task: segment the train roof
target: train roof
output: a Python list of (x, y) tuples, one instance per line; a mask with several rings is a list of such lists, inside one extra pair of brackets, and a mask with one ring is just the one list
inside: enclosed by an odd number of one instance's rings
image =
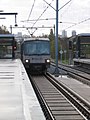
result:
[(10, 38), (14, 37), (14, 34), (0, 34), (0, 38)]
[(25, 38), (24, 41), (28, 41), (32, 40), (30, 41), (37, 40), (44, 40), (42, 41), (46, 40), (44, 41), (49, 41), (49, 38)]
[(80, 33), (82, 34), (78, 34), (78, 36), (90, 36), (90, 33)]
[(78, 37), (82, 36), (83, 37), (87, 37), (85, 36), (90, 37), (90, 33), (80, 33), (80, 34), (73, 36), (70, 37), (69, 40), (76, 39)]

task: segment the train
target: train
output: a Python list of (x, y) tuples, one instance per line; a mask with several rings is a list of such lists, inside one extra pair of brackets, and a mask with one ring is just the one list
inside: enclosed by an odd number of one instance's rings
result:
[(90, 59), (90, 33), (82, 33), (71, 37), (69, 40), (69, 50), (72, 50), (73, 52), (73, 58), (79, 59), (77, 58), (82, 59)]
[(47, 70), (50, 66), (50, 40), (47, 38), (25, 38), (21, 44), (21, 59), (26, 69), (28, 69), (33, 72), (36, 71), (34, 72), (39, 72), (43, 71), (41, 72), (46, 72)]
[(15, 38), (16, 37), (12, 34), (0, 34), (0, 59), (15, 59), (16, 43)]
[[(69, 42), (69, 52), (71, 55), (71, 59), (73, 60), (73, 64), (76, 65), (86, 67), (86, 61), (90, 61), (90, 33), (83, 33), (70, 37)], [(85, 62), (85, 66), (84, 64)]]

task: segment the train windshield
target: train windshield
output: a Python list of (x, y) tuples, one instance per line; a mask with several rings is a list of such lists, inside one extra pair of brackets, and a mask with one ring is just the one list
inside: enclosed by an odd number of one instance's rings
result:
[(24, 54), (27, 55), (42, 55), (40, 54), (45, 55), (51, 54), (50, 53), (50, 42), (48, 41), (42, 41), (38, 40), (40, 41), (33, 41), (25, 42), (24, 47)]

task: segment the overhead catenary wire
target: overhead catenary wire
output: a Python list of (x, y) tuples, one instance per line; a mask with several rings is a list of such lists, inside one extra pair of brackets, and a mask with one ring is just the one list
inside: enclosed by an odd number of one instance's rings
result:
[[(44, 20), (45, 19), (40, 19), (42, 16), (46, 11), (49, 7), (51, 7), (56, 11), (51, 5), (54, 0), (51, 1), (51, 3), (48, 3), (44, 0), (42, 0), (48, 4), (48, 5), (41, 14), (36, 20), (32, 20), (30, 21), (35, 21), (32, 26), (31, 28), (33, 28), (36, 23), (40, 20)], [(63, 8), (73, 0), (69, 0), (66, 4), (65, 2), (65, 6), (64, 4), (58, 11), (62, 9)], [(34, 1), (34, 3), (33, 3), (31, 11), (28, 18), (28, 21), (25, 22), (28, 22), (29, 21), (29, 17), (30, 17), (35, 3), (35, 0)], [(48, 18), (45, 20), (50, 20)], [(37, 30), (37, 29), (36, 28), (36, 30)]]
[[(34, 1), (34, 3), (33, 3), (31, 11), (29, 15), (28, 20), (20, 21), (22, 22), (35, 21), (35, 24), (34, 22), (32, 28), (36, 23), (37, 21), (42, 20), (55, 20), (57, 18), (52, 18), (40, 19), (40, 18), (49, 7), (49, 6), (52, 7), (56, 12), (56, 8), (55, 10), (51, 5), (51, 4), (54, 0), (51, 1), (51, 3), (49, 3), (44, 0), (42, 0), (48, 4), (48, 6), (46, 8), (41, 14), (38, 18), (39, 19), (33, 20), (29, 20), (29, 18), (30, 16), (35, 3), (35, 0)], [(62, 6), (59, 10), (60, 10), (67, 5), (67, 4), (71, 2), (73, 0), (69, 0), (66, 4), (65, 2), (65, 5)]]
[[(46, 0), (42, 0), (46, 3), (52, 8), (56, 11), (56, 10), (52, 5), (51, 7), (51, 3), (50, 5)], [(53, 0), (53, 1), (54, 1), (55, 0)]]
[(89, 20), (90, 20), (90, 18), (88, 18), (86, 19), (74, 24), (75, 25), (68, 26), (70, 27), (65, 28), (65, 30), (75, 26), (85, 22)]
[[(48, 20), (55, 20), (57, 18), (47, 18), (43, 19), (39, 19), (39, 21)], [(20, 22), (30, 22), (31, 21), (32, 22), (38, 20), (36, 19), (31, 19), (29, 20), (28, 21), (26, 20)]]
[(27, 21), (28, 21), (30, 17), (34, 7), (35, 3), (36, 0), (34, 0), (33, 4), (30, 11)]
[[(32, 27), (37, 23), (37, 20), (38, 22), (41, 17), (46, 11), (49, 7), (51, 7), (56, 11), (51, 5), (54, 0), (52, 0), (50, 4), (48, 3), (44, 0), (42, 1), (45, 1), (48, 5), (46, 8), (41, 14), (38, 18), (33, 24)], [(65, 7), (67, 4), (68, 4), (73, 0), (69, 0), (66, 4), (61, 7), (58, 11)]]
[(73, 0), (69, 0), (68, 2), (61, 7), (58, 11), (62, 9), (63, 8)]
[(62, 17), (62, 16), (66, 14), (69, 8), (71, 7), (72, 3), (71, 1), (70, 3), (66, 9), (62, 12), (60, 16)]
[(44, 10), (41, 14), (36, 20), (33, 24), (32, 27), (37, 23), (37, 20), (38, 22), (41, 17), (46, 11), (50, 6), (54, 0), (51, 1), (51, 2)]

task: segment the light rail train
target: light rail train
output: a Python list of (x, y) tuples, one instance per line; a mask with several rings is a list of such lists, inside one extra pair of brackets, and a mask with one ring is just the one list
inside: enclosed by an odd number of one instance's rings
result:
[[(80, 58), (80, 59), (84, 58), (84, 59), (90, 59), (90, 33), (82, 33), (82, 34), (78, 34), (78, 35), (74, 36), (69, 39), (69, 43), (71, 43), (69, 47), (71, 48), (72, 51), (73, 51), (73, 58)], [(71, 46), (71, 47), (70, 47)]]
[[(88, 62), (90, 61), (90, 33), (81, 33), (83, 34), (79, 34), (74, 36), (69, 39), (69, 50), (73, 52), (72, 53), (74, 65), (79, 65), (84, 67), (89, 66)], [(86, 62), (87, 60), (87, 64)]]
[(38, 71), (36, 72), (40, 71), (45, 72), (47, 69), (48, 68), (50, 67), (50, 42), (48, 38), (28, 38), (24, 39), (24, 40), (21, 45), (21, 59), (25, 67), (26, 68), (27, 68), (31, 71)]

